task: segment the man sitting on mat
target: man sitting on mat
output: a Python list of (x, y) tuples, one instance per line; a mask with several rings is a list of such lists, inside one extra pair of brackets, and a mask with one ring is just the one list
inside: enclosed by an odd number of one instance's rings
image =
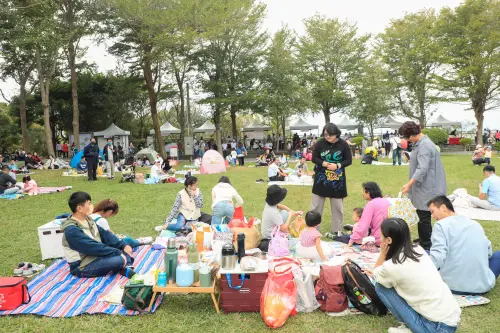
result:
[(431, 200), (428, 205), (433, 217), (438, 221), (434, 226), (432, 237), (432, 246), (430, 250), (430, 257), (438, 269), (443, 280), (449, 287), (454, 294), (469, 295), (483, 294), (491, 290), (495, 285), (496, 279), (500, 274), (500, 251), (492, 253), (491, 243), (486, 236), (481, 224), (467, 217), (456, 215), (451, 201), (445, 196), (438, 196)]
[(287, 174), (282, 171), (279, 167), (278, 165), (281, 161), (277, 158), (275, 158), (270, 164), (268, 168), (268, 175), (269, 181), (284, 181)]
[(483, 168), (484, 178), (485, 178), (483, 182), (479, 184), (479, 198), (471, 196), (469, 197), (470, 202), (473, 206), (487, 210), (500, 211), (500, 178), (495, 173), (495, 167), (491, 165), (488, 165)]
[(69, 265), (71, 274), (83, 278), (88, 278), (104, 276), (111, 272), (114, 273), (118, 272), (126, 277), (131, 278), (135, 273), (132, 266), (133, 261), (132, 254), (132, 248), (123, 241), (119, 239), (111, 232), (104, 229), (97, 225), (89, 215), (93, 213), (93, 206), (90, 195), (84, 192), (74, 192), (70, 197), (68, 203), (73, 214), (63, 223), (61, 227), (64, 232), (62, 242), (65, 258)]

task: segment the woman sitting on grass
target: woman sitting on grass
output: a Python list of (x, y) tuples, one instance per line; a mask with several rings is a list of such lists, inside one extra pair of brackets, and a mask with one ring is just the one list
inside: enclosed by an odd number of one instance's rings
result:
[(36, 182), (35, 181), (34, 179), (33, 181), (29, 175), (23, 177), (22, 181), (24, 185), (23, 191), (25, 194), (32, 195), (37, 195), (38, 193), (38, 187)]
[(451, 333), (456, 331), (460, 320), (461, 311), (449, 288), (444, 282), (432, 261), (423, 248), (412, 243), (408, 225), (404, 220), (397, 218), (388, 218), (381, 224), (381, 244), (380, 255), (373, 271), (365, 269), (366, 273), (374, 278), (376, 282), (376, 291), (382, 301), (395, 317), (401, 325), (397, 328), (389, 328), (388, 333), (405, 332), (429, 333), (434, 332)]
[[(191, 176), (185, 179), (184, 186), (186, 187), (178, 193), (170, 213), (165, 222), (163, 229), (174, 231), (191, 230), (191, 223), (199, 220), (210, 223), (211, 216), (200, 211), (203, 206), (203, 197), (198, 186), (198, 178)], [(175, 217), (176, 221), (172, 223)]]
[[(113, 217), (117, 215), (119, 211), (119, 207), (116, 201), (109, 199), (104, 199), (97, 204), (94, 208), (93, 212), (90, 216), (94, 221), (97, 225), (106, 230), (114, 233), (110, 228), (107, 218)], [(129, 245), (133, 248), (143, 245), (151, 244), (153, 240), (152, 237), (143, 237), (138, 239), (134, 239), (130, 237), (120, 234), (115, 234), (118, 238), (123, 240), (127, 245)]]

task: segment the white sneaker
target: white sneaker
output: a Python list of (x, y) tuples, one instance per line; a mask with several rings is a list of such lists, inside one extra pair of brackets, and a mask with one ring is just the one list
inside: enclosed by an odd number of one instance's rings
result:
[(143, 238), (138, 238), (137, 241), (142, 245), (147, 245), (152, 243), (153, 242), (153, 238), (151, 237), (141, 237)]
[(412, 331), (403, 324), (398, 327), (392, 327), (388, 329), (388, 333), (412, 333)]
[(161, 226), (157, 226), (153, 229), (157, 232), (161, 232), (163, 230), (163, 226), (162, 225)]

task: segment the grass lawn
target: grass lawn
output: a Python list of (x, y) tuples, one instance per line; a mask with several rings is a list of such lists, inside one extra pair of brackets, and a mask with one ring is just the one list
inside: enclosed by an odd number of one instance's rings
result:
[[(58, 319), (30, 316), (0, 317), (0, 332), (163, 332), (167, 331), (182, 332), (264, 332), (269, 331), (258, 313), (217, 315), (209, 295), (168, 295), (156, 314), (131, 317), (123, 317), (103, 315), (83, 316), (67, 319)], [(153, 236), (155, 226), (162, 224), (171, 207), (177, 192), (183, 187), (179, 184), (139, 185), (101, 180), (89, 184), (84, 177), (61, 177), (61, 171), (41, 171), (32, 176), (40, 186), (53, 186), (72, 185), (74, 191), (86, 191), (90, 193), (94, 203), (106, 198), (116, 199), (120, 206), (120, 213), (109, 221), (114, 231), (133, 236)], [(71, 191), (61, 193), (0, 202), (1, 217), (0, 222), (0, 276), (11, 276), (13, 267), (20, 261), (41, 262), (37, 233), (37, 227), (51, 220), (57, 215), (69, 211), (67, 201)], [(318, 311), (311, 314), (302, 314), (289, 318), (282, 331), (291, 332), (384, 332), (396, 322), (393, 317), (377, 318), (365, 315), (336, 318), (329, 317)], [(376, 166), (361, 166), (358, 159), (347, 171), (349, 196), (346, 200), (344, 222), (350, 223), (352, 208), (363, 205), (361, 194), (361, 183), (374, 180), (381, 186), (383, 193), (395, 196), (408, 177), (408, 167)], [(245, 168), (229, 168), (228, 176), (245, 201), (244, 208), (246, 215), (261, 216), (267, 185), (254, 183), (257, 178), (265, 179), (268, 171), (264, 168)], [(500, 286), (496, 288), (486, 296), (492, 300), (489, 305), (463, 309), (459, 332), (500, 332)], [(482, 180), (482, 168), (472, 166), (469, 156), (443, 156), (449, 190), (464, 186), (471, 193), (476, 194), (478, 181)], [(290, 186), (284, 203), (293, 209), (307, 211), (310, 204), (311, 187)], [(201, 175), (198, 180), (205, 199), (205, 211), (210, 214), (211, 198), (210, 194), (220, 175)], [(500, 222), (481, 222), (487, 235), (492, 242), (494, 250), (500, 250)], [(330, 210), (326, 207), (321, 229), (324, 233), (329, 230)], [(416, 227), (411, 231), (416, 235)]]

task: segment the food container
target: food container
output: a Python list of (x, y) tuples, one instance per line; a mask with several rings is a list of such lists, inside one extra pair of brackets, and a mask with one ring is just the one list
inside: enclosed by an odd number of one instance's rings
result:
[(222, 251), (222, 268), (228, 270), (234, 269), (236, 265), (236, 262), (235, 249), (233, 244), (227, 244), (223, 246)]
[(262, 260), (266, 260), (267, 258), (267, 253), (265, 252), (257, 252), (252, 255), (257, 258)]
[(191, 265), (186, 263), (185, 264), (181, 264), (177, 266), (176, 275), (176, 282), (177, 286), (182, 287), (191, 287), (194, 282), (194, 271)]

